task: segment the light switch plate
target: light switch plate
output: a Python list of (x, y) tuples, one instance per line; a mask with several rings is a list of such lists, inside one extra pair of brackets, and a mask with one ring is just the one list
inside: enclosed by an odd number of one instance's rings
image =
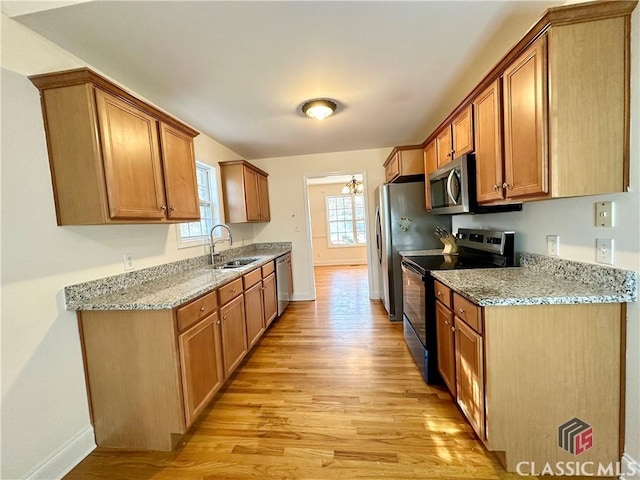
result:
[(547, 238), (547, 253), (548, 255), (557, 256), (559, 255), (559, 236), (557, 235), (548, 235)]
[(123, 259), (124, 267), (125, 271), (130, 271), (134, 269), (133, 259), (133, 255), (130, 253), (127, 253), (123, 254)]
[(601, 227), (612, 227), (613, 223), (613, 202), (596, 202), (596, 226)]
[(604, 264), (613, 265), (614, 255), (614, 239), (596, 239), (596, 262)]

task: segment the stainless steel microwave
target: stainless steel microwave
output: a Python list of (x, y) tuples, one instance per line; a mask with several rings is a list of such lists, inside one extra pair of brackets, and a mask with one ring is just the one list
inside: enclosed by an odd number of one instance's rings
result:
[(470, 213), (475, 211), (476, 200), (475, 195), (475, 158), (473, 154), (467, 154), (457, 158), (443, 167), (431, 173), (428, 177), (432, 210), (432, 214), (451, 214)]

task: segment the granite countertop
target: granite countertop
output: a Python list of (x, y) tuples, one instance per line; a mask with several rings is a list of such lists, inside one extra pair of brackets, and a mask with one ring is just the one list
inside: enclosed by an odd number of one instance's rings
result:
[(187, 261), (178, 262), (148, 269), (71, 286), (65, 288), (65, 295), (68, 310), (151, 310), (172, 309), (232, 281), (292, 250), (290, 245), (269, 244), (269, 247), (261, 249), (244, 249), (224, 257), (225, 261), (249, 257), (257, 259), (248, 265), (231, 269), (215, 269), (208, 261), (208, 255)]
[(498, 306), (595, 303), (618, 303), (635, 301), (637, 294), (637, 279), (636, 272), (553, 258), (541, 255), (526, 254), (521, 261), (522, 267), (494, 268), (458, 270), (440, 270), (431, 272), (433, 277), (476, 304), (482, 306)]

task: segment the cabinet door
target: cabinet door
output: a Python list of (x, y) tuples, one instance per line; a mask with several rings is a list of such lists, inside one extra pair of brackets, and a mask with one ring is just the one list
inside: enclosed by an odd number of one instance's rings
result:
[(246, 213), (247, 221), (260, 221), (260, 208), (261, 206), (259, 194), (259, 174), (253, 170), (245, 167), (243, 167), (244, 183), (245, 193), (244, 191), (246, 206)]
[(263, 288), (264, 318), (265, 326), (269, 326), (277, 316), (277, 297), (275, 273), (271, 273), (262, 280)]
[(158, 137), (158, 124), (157, 120), (125, 102), (96, 88), (96, 99), (110, 217), (114, 219), (132, 219), (139, 218), (160, 219), (165, 218), (166, 207)]
[(546, 104), (547, 100), (546, 36), (538, 40), (510, 65), (503, 74), (505, 157), (506, 197), (512, 197), (540, 194), (548, 192), (548, 168)]
[(444, 129), (439, 132), (436, 138), (437, 158), (437, 165), (439, 169), (441, 167), (452, 160), (452, 147), (451, 126), (447, 125)]
[(244, 296), (240, 295), (222, 307), (220, 309), (223, 351), (225, 372), (227, 377), (236, 369), (244, 357), (247, 351), (247, 341), (244, 302)]
[(503, 178), (503, 163), (501, 137), (500, 96), (500, 84), (498, 79), (473, 101), (476, 166), (477, 188), (477, 199), (479, 203), (494, 200), (504, 199)]
[(161, 123), (160, 127), (162, 151), (162, 157), (168, 213), (168, 217), (172, 219), (200, 219), (199, 200), (195, 169), (195, 158), (193, 146), (193, 138), (168, 125)]
[(252, 287), (244, 293), (244, 298), (248, 344), (249, 348), (250, 348), (258, 341), (265, 329), (264, 316), (264, 307), (262, 291), (262, 283), (260, 282)]
[(452, 123), (453, 159), (468, 153), (473, 152), (474, 148), (474, 144), (473, 129), (474, 125), (473, 118), (472, 106), (468, 105), (466, 109), (455, 118)]
[(455, 343), (453, 325), (453, 316), (452, 312), (439, 302), (436, 302), (437, 349), (438, 369), (449, 390), (456, 397), (455, 365)]
[(220, 339), (218, 314), (214, 313), (201, 322), (178, 337), (182, 383), (185, 411), (185, 418), (187, 427), (193, 422), (223, 383), (225, 377), (222, 364), (221, 343)]
[(258, 187), (260, 206), (260, 220), (264, 222), (270, 222), (270, 209), (269, 196), (268, 181), (268, 177), (262, 175), (258, 175)]
[(456, 367), (456, 382), (457, 402), (473, 428), (480, 438), (484, 438), (485, 427), (484, 404), (483, 352), (482, 337), (455, 316), (455, 345)]
[(429, 174), (436, 170), (438, 168), (437, 161), (437, 153), (436, 140), (433, 140), (425, 147), (424, 152), (424, 161), (425, 183), (425, 207), (427, 211), (430, 211), (432, 207), (431, 202), (430, 191)]
[(396, 152), (390, 162), (386, 165), (385, 170), (385, 179), (386, 183), (390, 183), (394, 179), (400, 174), (400, 157), (399, 152)]

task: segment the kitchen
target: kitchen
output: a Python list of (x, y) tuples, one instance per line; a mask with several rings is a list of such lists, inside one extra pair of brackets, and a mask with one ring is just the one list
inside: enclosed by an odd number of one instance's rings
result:
[[(7, 475), (23, 476), (74, 438), (81, 446), (89, 421), (76, 325), (73, 314), (64, 309), (63, 287), (86, 280), (121, 273), (120, 251), (134, 251), (138, 269), (191, 257), (193, 253), (175, 248), (175, 238), (163, 225), (56, 228), (37, 90), (26, 79), (26, 75), (81, 66), (83, 62), (70, 58), (70, 54), (43, 40), (21, 25), (3, 16), (3, 211), (3, 450), (14, 459), (17, 470)], [(521, 235), (518, 250), (545, 254), (547, 233), (561, 235), (561, 257), (593, 263), (595, 238), (599, 234), (593, 225), (593, 203), (611, 199), (615, 204), (616, 267), (638, 270), (638, 228), (638, 141), (637, 126), (631, 129), (631, 193), (558, 200), (526, 204), (526, 211), (455, 219), (455, 228), (490, 225), (495, 228), (512, 229)], [(236, 242), (282, 241), (283, 232), (294, 244), (294, 272), (296, 301), (311, 298), (313, 285), (306, 265), (311, 263), (304, 245), (308, 242), (303, 228), (296, 232), (292, 217), (304, 225), (303, 178), (342, 170), (347, 163), (350, 169), (366, 173), (370, 206), (374, 204), (373, 187), (384, 182), (382, 166), (389, 152), (388, 148), (326, 154), (320, 153), (252, 161), (258, 167), (270, 173), (271, 206), (273, 212), (286, 212), (286, 217), (258, 227), (233, 225)], [(626, 449), (631, 458), (640, 459), (638, 440), (638, 386), (638, 306), (632, 303), (628, 310)], [(197, 157), (212, 163), (238, 159), (235, 153), (205, 135), (196, 138)], [(637, 35), (638, 15), (637, 8), (632, 19), (633, 35)], [(637, 55), (633, 55), (632, 76), (638, 72)], [(632, 98), (637, 98), (637, 82), (632, 82)], [(639, 112), (632, 110), (632, 125), (637, 123)], [(464, 96), (463, 92), (450, 102), (454, 104)], [(24, 185), (29, 185), (29, 195), (24, 194)], [(631, 101), (632, 109), (637, 108), (638, 101)], [(39, 432), (35, 437), (27, 432)]]

